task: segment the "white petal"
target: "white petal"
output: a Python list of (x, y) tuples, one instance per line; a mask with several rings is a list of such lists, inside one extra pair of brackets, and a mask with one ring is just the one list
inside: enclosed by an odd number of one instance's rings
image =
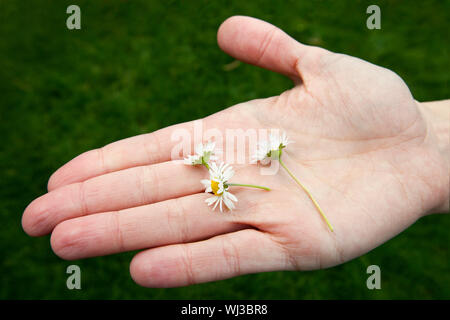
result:
[(289, 144), (293, 143), (293, 141), (289, 140), (289, 138), (286, 133), (287, 132), (284, 132), (282, 133), (281, 144), (282, 142), (283, 146), (287, 146)]
[(271, 147), (270, 141), (260, 141), (258, 144), (258, 146), (255, 156), (258, 160), (262, 160), (270, 151)]
[(221, 202), (221, 197), (216, 197), (215, 205), (214, 205), (213, 210), (213, 212), (216, 208), (219, 202)]
[(233, 167), (229, 167), (223, 174), (223, 178), (225, 181), (229, 181), (233, 176), (234, 174), (234, 170), (231, 168)]
[(226, 166), (227, 165), (223, 162), (222, 161), (217, 169), (217, 172), (220, 176), (221, 174)]
[(223, 200), (225, 204), (230, 211), (232, 211), (235, 207), (232, 201), (228, 199), (224, 198)]
[(213, 196), (213, 197), (208, 198), (204, 201), (208, 204), (208, 206), (212, 205), (216, 200), (217, 202), (218, 197), (217, 196)]
[(218, 169), (216, 163), (212, 162), (214, 163), (210, 163), (210, 174), (211, 176), (215, 176), (217, 171), (218, 171)]
[(234, 201), (237, 202), (238, 200), (234, 195), (229, 192), (227, 192), (227, 198), (229, 198), (229, 199)]

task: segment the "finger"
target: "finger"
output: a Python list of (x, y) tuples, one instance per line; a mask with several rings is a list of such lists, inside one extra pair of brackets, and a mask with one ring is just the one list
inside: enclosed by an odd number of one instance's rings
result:
[(181, 161), (172, 161), (146, 166), (135, 167), (99, 176), (80, 183), (70, 184), (52, 191), (33, 201), (25, 210), (22, 220), (23, 229), (30, 235), (37, 236), (47, 234), (59, 223), (65, 220), (100, 212), (119, 210), (179, 197), (203, 191), (203, 186), (199, 181), (207, 175), (207, 171), (201, 168), (184, 165)]
[(247, 229), (217, 236), (207, 240), (192, 243), (171, 245), (147, 250), (139, 253), (133, 258), (130, 267), (130, 273), (135, 282), (146, 287), (174, 287), (225, 279), (249, 273), (291, 269), (290, 263), (285, 250), (265, 233), (252, 229)]
[(236, 215), (227, 213), (213, 212), (203, 201), (210, 196), (207, 194), (197, 194), (165, 201), (149, 205), (113, 212), (106, 212), (64, 221), (56, 226), (51, 237), (51, 244), (54, 252), (62, 258), (71, 260), (89, 257), (106, 255), (121, 252), (178, 243), (190, 242), (208, 238), (215, 235), (234, 231), (248, 227), (237, 222)]
[(222, 23), (218, 31), (218, 43), (222, 50), (234, 57), (247, 63), (253, 64), (276, 72), (284, 74), (292, 78), (303, 78), (303, 70), (307, 70), (311, 67), (311, 63), (322, 53), (326, 52), (326, 50), (301, 44), (295, 40), (278, 28), (264, 21), (254, 18), (242, 16), (233, 16)]
[(194, 121), (184, 123), (172, 126), (150, 133), (124, 139), (107, 145), (98, 149), (88, 151), (78, 156), (61, 167), (50, 178), (48, 184), (48, 190), (51, 191), (65, 185), (86, 180), (93, 177), (120, 170), (132, 167), (153, 164), (171, 160), (171, 154), (175, 145), (179, 143), (176, 139), (172, 140), (172, 135), (176, 138), (178, 134), (183, 134), (191, 138), (194, 126)]

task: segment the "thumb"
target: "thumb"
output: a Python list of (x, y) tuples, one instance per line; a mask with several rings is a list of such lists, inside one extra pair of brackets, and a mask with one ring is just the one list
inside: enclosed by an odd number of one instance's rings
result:
[(328, 51), (317, 47), (307, 46), (296, 41), (280, 29), (264, 21), (254, 18), (243, 16), (233, 16), (223, 22), (218, 31), (218, 43), (221, 49), (230, 55), (244, 62), (262, 67), (285, 75), (297, 82), (300, 80), (305, 81), (305, 77), (307, 73), (317, 68), (320, 57)]

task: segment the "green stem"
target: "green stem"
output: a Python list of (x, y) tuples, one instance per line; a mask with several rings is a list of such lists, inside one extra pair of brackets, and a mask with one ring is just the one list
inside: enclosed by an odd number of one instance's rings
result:
[(227, 183), (228, 186), (236, 186), (249, 187), (261, 189), (269, 191), (272, 189), (265, 187), (256, 185), (246, 184), (231, 183)]
[(208, 163), (204, 162), (202, 158), (202, 163), (209, 171), (210, 169), (210, 165), (209, 167)]
[(282, 166), (288, 173), (296, 182), (306, 193), (313, 203), (325, 221), (332, 232), (333, 232), (333, 228), (329, 221), (323, 212), (319, 205), (310, 192), (294, 175), (285, 165), (281, 159), (280, 157), (279, 161)]

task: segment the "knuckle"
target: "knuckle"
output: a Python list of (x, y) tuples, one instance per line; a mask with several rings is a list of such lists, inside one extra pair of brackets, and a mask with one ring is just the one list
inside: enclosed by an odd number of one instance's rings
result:
[(181, 245), (181, 249), (183, 250), (182, 257), (182, 261), (185, 272), (186, 279), (187, 285), (191, 285), (196, 283), (196, 277), (194, 273), (193, 262), (192, 254), (191, 249), (189, 245)]
[(177, 198), (173, 200), (175, 201), (170, 201), (168, 205), (167, 212), (167, 220), (169, 231), (175, 236), (172, 238), (177, 239), (177, 243), (184, 243), (190, 241), (189, 228), (189, 222), (187, 218), (187, 213), (181, 200)]
[(230, 273), (235, 276), (239, 275), (241, 274), (240, 259), (239, 250), (235, 243), (233, 241), (232, 237), (226, 235), (222, 239), (222, 253), (225, 261)]
[(144, 142), (144, 149), (146, 153), (147, 159), (147, 163), (150, 164), (161, 162), (162, 158), (161, 155), (162, 145), (158, 132), (154, 132), (149, 135), (149, 139)]
[(280, 33), (280, 29), (274, 28), (269, 31), (265, 36), (257, 52), (258, 52), (258, 56), (256, 64), (257, 64), (262, 61), (266, 53), (269, 49), (273, 41), (276, 37), (276, 35)]
[(102, 173), (105, 174), (110, 172), (110, 169), (107, 167), (105, 159), (106, 159), (105, 155), (107, 146), (103, 146), (103, 147), (96, 149), (97, 153), (98, 160), (100, 163)]
[(119, 251), (120, 252), (125, 251), (125, 244), (122, 229), (121, 216), (119, 211), (116, 211), (111, 214), (111, 217), (112, 221), (114, 238), (116, 243), (116, 246)]
[(89, 211), (86, 199), (86, 186), (84, 182), (80, 182), (79, 184), (78, 182), (78, 187), (73, 189), (73, 195), (74, 203), (78, 203), (79, 205), (79, 210), (81, 211), (81, 215), (83, 216), (89, 213), (91, 211)]
[(159, 177), (156, 170), (153, 166), (149, 165), (148, 166), (144, 166), (136, 173), (140, 176), (138, 177), (139, 185), (139, 190), (141, 199), (141, 203), (144, 204), (153, 203), (158, 201), (160, 194)]

